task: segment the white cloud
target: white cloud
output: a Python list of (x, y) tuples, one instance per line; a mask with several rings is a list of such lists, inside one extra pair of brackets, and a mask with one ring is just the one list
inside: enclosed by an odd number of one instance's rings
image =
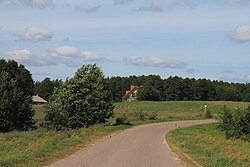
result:
[(113, 4), (116, 5), (123, 5), (128, 4), (134, 1), (135, 0), (112, 0), (114, 1)]
[(54, 61), (45, 56), (34, 56), (30, 50), (26, 49), (19, 49), (21, 50), (8, 51), (4, 53), (3, 54), (4, 58), (8, 59), (12, 59), (20, 63), (31, 66), (37, 66), (50, 65), (57, 64)]
[(94, 53), (90, 51), (83, 51), (82, 53), (81, 51), (80, 58), (86, 61), (90, 61), (98, 60), (102, 59), (99, 57)]
[(76, 48), (69, 46), (63, 46), (59, 47), (52, 49), (48, 51), (48, 55), (49, 55), (53, 57), (59, 57), (72, 58), (77, 57), (79, 54), (78, 50)]
[(232, 36), (232, 39), (238, 42), (245, 42), (250, 41), (250, 25), (246, 25), (244, 26), (239, 26), (235, 31)]
[(23, 34), (19, 35), (19, 37), (20, 39), (34, 42), (44, 41), (48, 41), (52, 39), (53, 35), (48, 29), (41, 27), (36, 26), (32, 26), (32, 27), (26, 29), (26, 30)]
[(18, 61), (25, 61), (30, 59), (31, 57), (31, 52), (27, 49), (22, 49), (20, 50), (8, 51), (4, 53), (4, 57), (10, 59), (12, 59)]
[(24, 5), (29, 6), (35, 8), (43, 9), (51, 5), (52, 4), (52, 0), (20, 0), (20, 3), (21, 1)]
[(103, 59), (94, 53), (90, 51), (83, 51), (81, 52), (77, 49), (73, 47), (64, 45), (66, 46), (62, 46), (52, 49), (48, 50), (48, 55), (51, 57), (65, 59), (75, 59), (83, 61), (97, 61)]
[(94, 13), (98, 11), (101, 7), (100, 5), (93, 6), (86, 8), (84, 8), (76, 4), (75, 7), (75, 11), (78, 12), (82, 12), (88, 14)]
[(31, 52), (31, 51), (27, 49), (23, 49), (11, 51), (8, 51), (2, 54), (3, 58), (16, 60), (17, 62), (30, 66), (45, 66), (50, 65), (63, 64), (69, 66), (74, 67), (87, 62), (90, 62), (103, 60), (102, 58), (98, 56), (94, 53), (90, 51), (85, 51), (79, 52), (76, 48), (68, 46), (63, 46), (48, 50), (47, 53), (39, 54), (35, 54)]
[(147, 11), (160, 12), (164, 10), (165, 5), (163, 1), (155, 0), (150, 3), (140, 7), (134, 10), (137, 11)]
[(130, 57), (126, 59), (126, 60), (132, 64), (140, 66), (146, 66), (155, 67), (166, 68), (183, 69), (186, 67), (186, 63), (180, 61), (174, 60), (165, 60), (161, 58), (155, 57), (146, 58), (140, 57)]

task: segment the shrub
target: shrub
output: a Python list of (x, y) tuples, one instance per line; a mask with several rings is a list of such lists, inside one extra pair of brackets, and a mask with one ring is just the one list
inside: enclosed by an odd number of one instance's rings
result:
[(227, 138), (239, 138), (250, 141), (250, 105), (247, 109), (243, 110), (238, 110), (234, 112), (233, 112), (229, 110), (225, 107), (224, 106), (223, 111), (221, 115), (221, 121), (220, 128), (224, 131), (225, 131)]
[(211, 111), (207, 110), (205, 113), (205, 118), (212, 118), (213, 117)]
[(225, 131), (227, 139), (228, 137), (229, 139), (232, 135), (231, 134), (231, 132), (233, 128), (233, 114), (231, 110), (229, 110), (225, 105), (222, 110), (222, 112), (220, 116), (221, 125), (220, 123), (219, 128), (220, 126), (221, 130)]
[(108, 93), (105, 81), (104, 80), (104, 76), (100, 68), (93, 64), (94, 65), (84, 65), (75, 73), (74, 77), (68, 80), (59, 88), (55, 90), (49, 101), (46, 113), (45, 119), (45, 123), (48, 127), (59, 130), (64, 129), (70, 128), (74, 128), (87, 127), (93, 124), (104, 123), (107, 119), (113, 115), (113, 105)]
[(145, 120), (147, 118), (147, 114), (143, 113), (140, 109), (140, 111), (135, 110), (132, 114), (137, 120)]
[(124, 114), (122, 115), (117, 117), (115, 121), (115, 125), (131, 125), (130, 121), (129, 121), (127, 116)]
[(150, 120), (156, 120), (157, 118), (157, 114), (158, 113), (154, 112), (150, 114), (149, 113), (148, 118)]

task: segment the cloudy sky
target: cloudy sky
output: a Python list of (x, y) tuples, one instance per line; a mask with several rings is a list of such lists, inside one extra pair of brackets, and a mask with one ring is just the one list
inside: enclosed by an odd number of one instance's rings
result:
[(157, 74), (164, 78), (177, 75), (183, 77), (205, 78), (236, 82), (250, 82), (250, 0), (244, 0), (69, 0), (0, 0), (0, 58), (13, 59), (25, 65), (32, 73), (34, 80), (41, 80), (46, 77), (63, 79), (73, 76), (74, 72), (83, 64), (96, 63), (101, 67), (106, 76), (123, 76)]

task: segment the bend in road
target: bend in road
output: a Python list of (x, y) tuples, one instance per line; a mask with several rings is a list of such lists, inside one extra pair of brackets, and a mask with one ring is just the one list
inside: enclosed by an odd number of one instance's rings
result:
[(152, 124), (144, 125), (135, 127), (124, 131), (98, 144), (97, 145), (86, 150), (78, 153), (51, 166), (52, 167), (183, 167), (171, 151), (169, 147), (166, 147), (165, 134), (169, 132), (177, 127), (183, 127), (200, 124), (204, 124), (216, 122), (215, 120), (193, 120), (191, 121), (184, 121), (168, 122)]

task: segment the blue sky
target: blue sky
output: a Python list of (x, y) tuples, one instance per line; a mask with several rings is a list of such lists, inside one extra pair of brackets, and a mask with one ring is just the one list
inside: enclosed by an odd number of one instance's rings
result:
[(41, 80), (46, 77), (63, 79), (73, 76), (74, 72), (83, 64), (96, 63), (101, 67), (106, 76), (123, 76), (156, 74), (164, 78), (177, 75), (183, 77), (205, 78), (235, 82), (250, 82), (250, 0), (145, 0), (73, 0), (69, 1), (63, 0), (0, 0), (0, 58), (13, 59), (25, 65), (32, 73), (34, 80)]

